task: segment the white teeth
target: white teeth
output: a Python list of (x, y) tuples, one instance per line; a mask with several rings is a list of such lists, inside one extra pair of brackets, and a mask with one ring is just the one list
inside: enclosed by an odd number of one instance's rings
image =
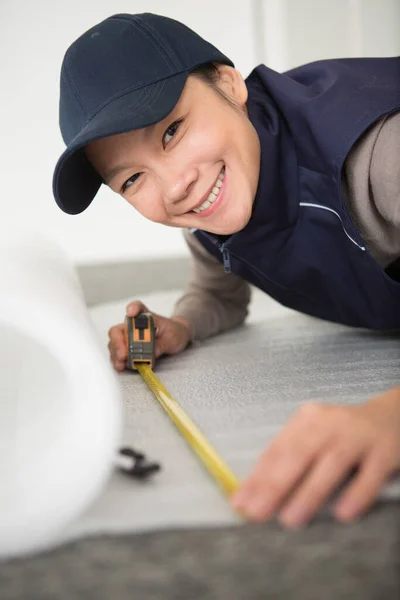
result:
[(216, 199), (223, 182), (225, 170), (225, 167), (223, 167), (213, 188), (206, 201), (199, 207), (193, 210), (193, 212), (199, 213), (207, 209)]

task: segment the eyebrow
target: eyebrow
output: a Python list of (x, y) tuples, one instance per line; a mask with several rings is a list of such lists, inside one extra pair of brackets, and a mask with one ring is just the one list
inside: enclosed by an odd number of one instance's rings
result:
[(120, 164), (115, 166), (111, 169), (106, 171), (106, 172), (103, 177), (104, 180), (106, 184), (110, 184), (108, 183), (117, 175), (121, 172), (130, 169), (132, 169), (131, 165), (125, 164)]
[[(125, 170), (129, 170), (133, 169), (131, 165), (122, 163), (116, 165), (110, 169), (105, 172), (103, 179), (107, 185), (116, 175)], [(146, 127), (141, 130), (144, 134), (145, 141), (149, 140), (153, 136), (156, 129), (158, 125), (158, 123), (153, 124), (153, 125)]]

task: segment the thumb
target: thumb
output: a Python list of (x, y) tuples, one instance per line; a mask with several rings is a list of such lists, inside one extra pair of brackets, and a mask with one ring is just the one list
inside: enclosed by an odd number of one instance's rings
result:
[(149, 312), (148, 308), (140, 301), (134, 301), (130, 303), (129, 303), (126, 308), (126, 314), (130, 317), (136, 316), (140, 313), (145, 312)]

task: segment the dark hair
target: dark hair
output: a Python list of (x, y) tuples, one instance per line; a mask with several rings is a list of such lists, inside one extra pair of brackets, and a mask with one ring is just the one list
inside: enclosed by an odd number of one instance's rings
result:
[(235, 110), (240, 110), (240, 107), (219, 87), (218, 83), (220, 79), (220, 73), (218, 67), (218, 63), (210, 62), (201, 65), (192, 70), (190, 74), (205, 82), (208, 85), (222, 98), (232, 106)]

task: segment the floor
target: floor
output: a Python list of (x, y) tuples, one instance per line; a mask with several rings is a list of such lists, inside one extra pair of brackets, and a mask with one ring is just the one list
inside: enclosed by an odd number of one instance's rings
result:
[[(162, 471), (147, 485), (136, 484), (115, 473), (101, 497), (69, 532), (71, 541), (54, 551), (31, 558), (13, 561), (0, 567), (0, 600), (97, 598), (184, 599), (238, 598), (311, 599), (348, 598), (398, 598), (400, 594), (400, 510), (398, 487), (390, 501), (380, 501), (368, 516), (353, 526), (338, 525), (330, 515), (328, 504), (310, 527), (295, 533), (283, 530), (275, 521), (259, 526), (240, 523), (212, 481), (136, 374), (124, 373), (119, 376), (125, 399), (125, 442), (136, 446), (163, 465)], [(398, 335), (357, 331), (324, 322), (284, 309), (256, 292), (246, 326), (194, 345), (179, 357), (162, 358), (157, 365), (157, 373), (162, 382), (189, 413), (239, 477), (245, 477), (258, 455), (303, 401), (312, 398), (327, 402), (356, 403), (399, 382), (400, 343)], [(101, 342), (105, 344), (108, 327), (120, 320), (127, 299), (123, 299), (91, 307), (91, 315)], [(180, 291), (172, 290), (142, 296), (151, 310), (167, 314)]]

